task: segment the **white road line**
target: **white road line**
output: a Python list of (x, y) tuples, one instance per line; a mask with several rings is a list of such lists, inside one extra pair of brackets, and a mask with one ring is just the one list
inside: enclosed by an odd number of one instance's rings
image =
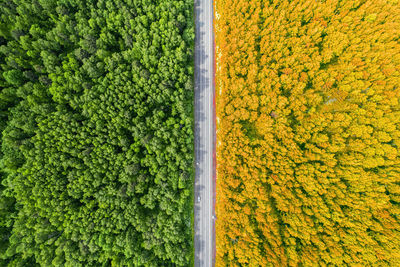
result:
[[(213, 266), (214, 261), (213, 257), (214, 247), (213, 226), (213, 221), (212, 217), (213, 211), (213, 128), (213, 69), (214, 65), (213, 36), (213, 27), (212, 23), (213, 11), (212, 0), (195, 0), (196, 29), (195, 72), (195, 110), (196, 118), (195, 139), (196, 161), (199, 165), (196, 164), (195, 187), (195, 266)], [(200, 204), (197, 201), (197, 196), (201, 196)]]

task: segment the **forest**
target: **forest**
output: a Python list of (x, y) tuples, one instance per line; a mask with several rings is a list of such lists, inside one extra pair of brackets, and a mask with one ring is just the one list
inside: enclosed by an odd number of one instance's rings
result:
[(192, 0), (114, 0), (12, 0), (0, 2), (0, 135), (1, 139), (0, 168), (0, 266), (188, 266), (193, 259), (193, 96), (194, 92), (193, 79), (194, 25)]
[(217, 0), (215, 4), (217, 151), (216, 232), (216, 266), (400, 266), (400, 102), (400, 6), (398, 0), (352, 1), (328, 0), (324, 1), (256, 0)]

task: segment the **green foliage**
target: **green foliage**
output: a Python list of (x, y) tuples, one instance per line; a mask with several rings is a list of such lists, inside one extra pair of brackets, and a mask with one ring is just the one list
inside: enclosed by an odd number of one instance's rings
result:
[(7, 82), (13, 85), (20, 85), (23, 81), (23, 79), (22, 72), (18, 70), (12, 69), (14, 70), (5, 71), (3, 74), (4, 77)]
[(47, 1), (14, 0), (0, 3), (0, 117), (1, 148), (0, 161), (0, 265), (19, 266), (188, 266), (191, 259), (193, 247), (192, 238), (193, 130), (193, 61), (194, 29), (192, 16), (193, 2), (185, 0), (161, 1), (134, 0), (130, 1), (85, 1), (81, 0)]

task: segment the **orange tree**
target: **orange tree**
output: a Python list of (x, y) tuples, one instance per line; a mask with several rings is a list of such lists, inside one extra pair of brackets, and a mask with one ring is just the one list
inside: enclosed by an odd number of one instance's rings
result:
[(400, 137), (400, 0), (355, 1), (306, 1), (219, 0), (215, 2), (217, 124), (217, 256), (217, 266), (325, 266), (329, 265), (374, 266), (400, 266), (400, 159), (399, 155)]

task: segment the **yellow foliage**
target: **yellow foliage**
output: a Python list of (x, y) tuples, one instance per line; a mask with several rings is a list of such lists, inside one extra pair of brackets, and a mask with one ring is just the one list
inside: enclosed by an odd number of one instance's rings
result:
[(400, 266), (400, 159), (399, 155), (400, 137), (400, 6), (398, 0), (352, 1), (328, 0), (324, 1), (254, 0), (215, 0), (216, 13), (215, 28), (217, 62), (216, 79), (217, 139), (217, 166), (216, 239), (217, 245), (216, 266)]

